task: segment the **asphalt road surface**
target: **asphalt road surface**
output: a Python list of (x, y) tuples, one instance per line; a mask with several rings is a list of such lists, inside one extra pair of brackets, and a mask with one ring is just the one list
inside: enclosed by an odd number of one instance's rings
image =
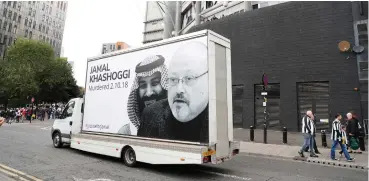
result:
[(125, 166), (117, 159), (99, 155), (84, 152), (67, 148), (57, 149), (52, 146), (52, 142), (50, 134), (51, 120), (43, 123), (38, 122), (30, 124), (29, 123), (6, 125), (0, 126), (0, 164), (16, 169), (46, 181), (123, 181), (127, 180), (132, 181), (162, 181), (166, 180), (170, 181), (189, 180), (227, 180), (234, 181), (239, 180), (262, 181), (275, 181), (279, 180), (294, 181), (314, 181), (318, 180), (331, 181), (368, 181), (368, 172), (363, 170), (325, 166), (314, 164), (289, 160), (246, 156), (241, 154), (232, 160), (222, 164), (214, 166), (192, 165), (158, 165), (140, 164), (135, 168), (130, 168)]

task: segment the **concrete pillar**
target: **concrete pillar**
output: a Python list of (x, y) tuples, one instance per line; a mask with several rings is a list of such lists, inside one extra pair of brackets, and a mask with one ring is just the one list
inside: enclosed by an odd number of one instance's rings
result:
[(245, 5), (245, 7), (244, 11), (247, 12), (245, 11), (250, 11), (252, 8), (251, 1), (244, 1)]
[(181, 13), (182, 1), (176, 1), (176, 5), (175, 18), (175, 36), (178, 36), (179, 34), (180, 29), (181, 31), (181, 23), (182, 25), (181, 17)]
[(195, 6), (195, 26), (200, 24), (201, 21), (200, 17), (201, 9), (201, 1), (196, 1)]
[(164, 3), (165, 5), (160, 4), (163, 7), (165, 15), (164, 13), (164, 37), (162, 38), (166, 39), (172, 37), (172, 33), (174, 29), (174, 24), (175, 18), (174, 20), (175, 14), (176, 2), (174, 1), (165, 1)]

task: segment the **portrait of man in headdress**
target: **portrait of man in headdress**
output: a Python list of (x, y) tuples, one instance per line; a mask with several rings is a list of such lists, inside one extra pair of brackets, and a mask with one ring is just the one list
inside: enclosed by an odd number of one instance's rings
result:
[[(168, 86), (166, 82), (167, 76), (167, 68), (164, 63), (166, 59), (160, 55), (154, 55), (146, 58), (136, 66), (135, 73), (136, 71), (136, 76), (131, 87), (131, 91), (128, 98), (127, 108), (128, 116), (132, 124), (138, 129), (140, 125), (141, 121), (141, 115), (144, 109), (157, 101), (167, 98), (167, 94)], [(120, 134), (126, 134), (131, 135), (130, 124), (125, 124), (127, 125), (122, 126), (118, 132)]]

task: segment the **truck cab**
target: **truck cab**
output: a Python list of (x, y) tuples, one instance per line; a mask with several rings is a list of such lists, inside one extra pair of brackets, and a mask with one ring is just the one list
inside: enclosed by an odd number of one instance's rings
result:
[(82, 113), (83, 98), (74, 98), (69, 101), (65, 106), (60, 117), (55, 120), (52, 127), (51, 132), (54, 147), (55, 147), (59, 148), (63, 146), (63, 144), (70, 144), (71, 142), (71, 137), (72, 133), (74, 134), (79, 133), (81, 129)]

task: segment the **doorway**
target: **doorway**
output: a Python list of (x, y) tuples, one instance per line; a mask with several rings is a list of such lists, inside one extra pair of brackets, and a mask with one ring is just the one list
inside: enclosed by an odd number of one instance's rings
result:
[(298, 111), (299, 111), (298, 118), (298, 123), (299, 131), (301, 128), (301, 120), (308, 110), (310, 110), (315, 114), (317, 119), (315, 120), (316, 128), (317, 132), (321, 130), (325, 130), (329, 131), (329, 121), (330, 117), (329, 110), (329, 82), (305, 82), (301, 83), (297, 83), (297, 87)]

